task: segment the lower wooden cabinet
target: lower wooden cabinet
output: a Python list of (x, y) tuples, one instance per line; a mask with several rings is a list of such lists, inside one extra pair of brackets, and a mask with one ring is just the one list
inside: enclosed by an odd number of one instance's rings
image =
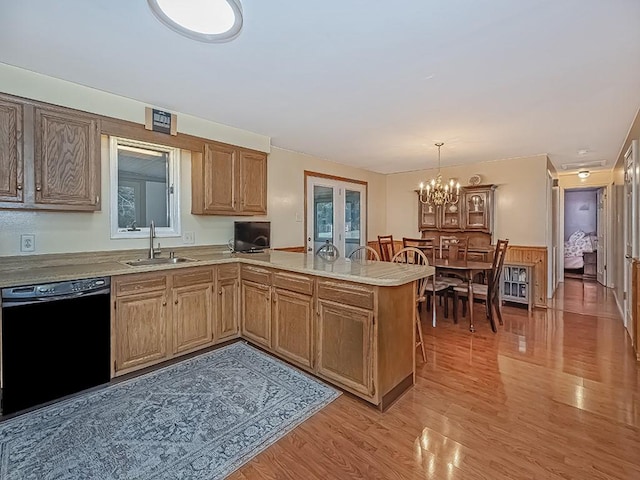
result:
[(239, 336), (321, 378), (362, 398), (383, 410), (413, 384), (415, 363), (414, 287), (412, 283), (390, 287), (379, 287), (247, 265), (228, 264), (215, 267), (191, 267), (173, 271), (115, 276), (112, 282), (112, 354), (114, 361), (112, 375), (117, 376)]
[(272, 342), (273, 350), (283, 357), (299, 365), (309, 368), (313, 368), (313, 296), (293, 292), (279, 288), (274, 288), (273, 295), (273, 313), (272, 318), (273, 324), (272, 329), (273, 333)]
[(271, 348), (271, 289), (270, 285), (266, 285), (243, 279), (241, 282), (241, 299), (242, 335), (260, 345)]
[(375, 393), (375, 386), (373, 382), (373, 367), (374, 359), (373, 348), (374, 338), (373, 311), (337, 303), (328, 300), (318, 299), (317, 341), (317, 373), (350, 390), (372, 397)]
[(212, 344), (214, 339), (213, 330), (213, 300), (214, 274), (212, 268), (197, 268), (171, 275), (172, 293), (172, 310), (171, 321), (173, 328), (172, 332), (173, 354), (185, 353)]
[(215, 340), (213, 324), (215, 275), (213, 267), (195, 267), (170, 273), (160, 272), (127, 275), (114, 277), (112, 284), (113, 307), (112, 316), (112, 349), (113, 365), (112, 376), (116, 376), (156, 364), (172, 357), (197, 350), (213, 344)]
[(222, 265), (217, 268), (217, 282), (216, 287), (217, 293), (215, 321), (215, 337), (217, 341), (227, 340), (238, 337), (239, 333), (239, 292), (240, 288), (239, 275), (239, 269), (237, 264), (230, 264), (228, 265)]
[(112, 354), (114, 361), (112, 374), (116, 375), (148, 366), (163, 360), (167, 355), (166, 327), (167, 323), (167, 290), (166, 275), (150, 274), (141, 274), (122, 277), (116, 277), (112, 285), (112, 289), (115, 299), (113, 303)]

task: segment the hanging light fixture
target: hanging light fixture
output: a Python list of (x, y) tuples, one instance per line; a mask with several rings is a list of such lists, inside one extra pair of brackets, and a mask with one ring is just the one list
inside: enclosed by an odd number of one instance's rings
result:
[(439, 206), (450, 204), (452, 205), (458, 203), (460, 184), (451, 179), (443, 184), (440, 169), (440, 150), (444, 143), (439, 142), (434, 145), (438, 147), (438, 172), (436, 177), (432, 179), (427, 183), (421, 182), (420, 187), (419, 199), (421, 203), (430, 205)]

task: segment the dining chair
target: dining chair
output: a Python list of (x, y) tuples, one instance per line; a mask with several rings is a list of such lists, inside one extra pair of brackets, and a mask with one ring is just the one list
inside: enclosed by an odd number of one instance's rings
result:
[[(503, 325), (499, 295), (500, 280), (509, 240), (507, 239), (499, 239), (496, 244), (487, 283), (471, 283), (474, 298), (484, 301), (486, 308), (486, 314), (490, 321), (493, 332), (497, 331), (493, 314), (494, 309), (500, 325)], [(453, 309), (454, 307), (454, 321), (457, 321), (457, 312), (458, 300), (462, 300), (463, 304), (468, 298), (468, 285), (461, 285), (453, 288), (454, 294)], [(468, 305), (469, 309), (473, 308), (473, 305)]]
[(382, 261), (391, 261), (396, 252), (395, 251), (395, 247), (393, 237), (392, 235), (378, 235), (378, 242), (380, 253), (380, 257)]
[(337, 260), (340, 256), (339, 249), (332, 243), (328, 240), (316, 251), (315, 255), (324, 259), (324, 260), (333, 261)]
[[(432, 265), (435, 263), (435, 251), (431, 249), (431, 258), (428, 257), (428, 251), (414, 247), (404, 247), (396, 253), (392, 259), (393, 262), (402, 263)], [(436, 319), (435, 298), (444, 294), (449, 286), (439, 281), (433, 281), (433, 275), (426, 279), (426, 291), (431, 293), (430, 298), (426, 297), (422, 300), (432, 312), (432, 326), (436, 327)], [(448, 304), (445, 302), (445, 316), (448, 316)], [(422, 303), (419, 303), (417, 307), (420, 313)]]
[(380, 261), (380, 257), (377, 251), (373, 248), (367, 245), (364, 245), (357, 248), (349, 254), (348, 258), (353, 261), (372, 260), (376, 261)]
[[(417, 238), (402, 237), (403, 247), (414, 247), (423, 251), (432, 265), (435, 264), (436, 255), (438, 250), (435, 237)], [(441, 273), (436, 273), (436, 293), (441, 305), (444, 305), (444, 317), (448, 318), (449, 313), (448, 304), (448, 293), (446, 288), (440, 288), (442, 283), (449, 283), (445, 281), (447, 277), (443, 277)], [(430, 301), (427, 299), (427, 308), (430, 308)]]
[[(420, 347), (422, 355), (423, 361), (427, 361), (423, 335), (420, 316), (420, 305), (426, 303), (426, 294), (428, 283), (430, 277), (424, 277), (416, 281), (417, 286), (416, 289), (414, 316), (418, 338), (416, 341), (415, 348)], [(430, 265), (425, 253), (415, 247), (406, 247), (395, 253), (391, 260), (393, 263), (403, 263), (421, 265)]]

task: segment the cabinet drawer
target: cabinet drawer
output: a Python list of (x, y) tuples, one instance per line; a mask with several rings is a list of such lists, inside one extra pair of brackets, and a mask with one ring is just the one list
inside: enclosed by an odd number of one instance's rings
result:
[(346, 282), (320, 280), (318, 283), (318, 297), (338, 303), (355, 306), (371, 310), (374, 306), (374, 293), (373, 288)]
[(155, 274), (143, 274), (129, 275), (121, 277), (116, 277), (115, 282), (115, 296), (122, 296), (144, 292), (162, 290), (166, 289), (167, 283), (167, 277), (163, 274), (153, 273)]
[(282, 272), (275, 272), (273, 276), (273, 282), (274, 286), (291, 291), (309, 295), (313, 295), (313, 279), (306, 276)]
[(242, 265), (241, 270), (241, 276), (243, 280), (248, 280), (264, 285), (271, 285), (271, 272), (270, 270), (254, 266)]
[(238, 276), (238, 265), (236, 264), (217, 265), (217, 276), (218, 280), (236, 279)]
[(203, 267), (201, 268), (191, 269), (178, 273), (172, 274), (173, 287), (181, 287), (206, 283), (213, 283), (214, 279), (213, 268), (209, 267)]

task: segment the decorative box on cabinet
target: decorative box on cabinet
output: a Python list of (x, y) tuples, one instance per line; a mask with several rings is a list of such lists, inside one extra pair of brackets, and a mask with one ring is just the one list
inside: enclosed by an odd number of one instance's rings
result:
[(534, 263), (520, 263), (516, 264), (504, 263), (501, 281), (501, 297), (503, 302), (512, 302), (526, 305), (530, 312), (533, 304), (533, 297), (531, 288), (533, 284), (532, 278)]
[(0, 208), (13, 209), (75, 211), (100, 211), (100, 117), (88, 113), (5, 95), (0, 95), (0, 169), (8, 174), (0, 179)]
[(252, 151), (229, 145), (214, 143), (207, 143), (204, 148), (204, 153), (196, 153), (192, 155), (192, 214), (238, 215), (266, 215), (267, 185), (267, 154), (260, 152)]

